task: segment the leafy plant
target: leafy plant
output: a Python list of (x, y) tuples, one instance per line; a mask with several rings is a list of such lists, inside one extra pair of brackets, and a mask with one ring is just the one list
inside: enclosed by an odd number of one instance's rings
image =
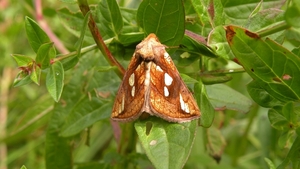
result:
[[(20, 51), (27, 54), (11, 54), (19, 69), (13, 84), (14, 90), (2, 85), (2, 94), (6, 89), (14, 101), (4, 100), (3, 105), (8, 105), (9, 119), (4, 134), (0, 134), (0, 143), (8, 147), (8, 152), (3, 161), (11, 168), (41, 168), (58, 169), (76, 168), (80, 169), (91, 168), (262, 168), (299, 168), (299, 100), (300, 94), (299, 23), (300, 5), (299, 1), (233, 1), (159, 0), (127, 1), (102, 0), (88, 4), (86, 0), (62, 0), (57, 11), (49, 8), (48, 22), (54, 21), (54, 14), (59, 15), (60, 21), (51, 25), (58, 38), (53, 35), (41, 20), (41, 7), (36, 0), (37, 22), (29, 17), (25, 17), (25, 28), (28, 41), (33, 51)], [(201, 111), (201, 120), (180, 124), (167, 122), (155, 117), (130, 123), (119, 124), (109, 120), (114, 98), (122, 77), (137, 44), (149, 33), (155, 33), (162, 43), (166, 45), (183, 79), (193, 92)], [(23, 98), (29, 91), (35, 94), (32, 100)], [(38, 91), (36, 86), (31, 86), (32, 81), (46, 91)], [(15, 96), (15, 90), (26, 90)], [(42, 159), (31, 158), (41, 155)], [(44, 15), (48, 12), (45, 6)], [(253, 100), (249, 100), (248, 93)], [(22, 156), (23, 160), (16, 158)]]

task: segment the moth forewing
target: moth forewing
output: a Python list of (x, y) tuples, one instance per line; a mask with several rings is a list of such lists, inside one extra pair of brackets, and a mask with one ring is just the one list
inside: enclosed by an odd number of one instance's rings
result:
[(131, 60), (128, 69), (125, 74), (122, 82), (117, 94), (114, 104), (111, 116), (113, 120), (128, 122), (126, 121), (132, 121), (136, 119), (140, 116), (141, 112), (139, 111), (142, 109), (144, 100), (144, 94), (143, 96), (144, 90), (143, 82), (144, 80), (144, 65), (139, 62), (137, 57), (134, 56)]
[(192, 95), (182, 80), (177, 69), (168, 53), (165, 51), (165, 46), (161, 44), (155, 34), (151, 34), (138, 45), (137, 46), (135, 52), (123, 79), (123, 81), (119, 89), (114, 105), (112, 115), (112, 120), (123, 121), (131, 121), (137, 119), (141, 114), (145, 112), (151, 115), (157, 116), (171, 122), (186, 122), (200, 117), (200, 111), (197, 104)]

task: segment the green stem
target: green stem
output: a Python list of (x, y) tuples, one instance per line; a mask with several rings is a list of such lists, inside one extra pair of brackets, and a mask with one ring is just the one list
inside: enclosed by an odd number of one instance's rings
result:
[(272, 34), (279, 32), (286, 29), (290, 28), (290, 27), (285, 21), (281, 21), (283, 22), (280, 22), (270, 27), (268, 27), (262, 30), (260, 30), (256, 32), (259, 36), (260, 37), (264, 37), (269, 35)]

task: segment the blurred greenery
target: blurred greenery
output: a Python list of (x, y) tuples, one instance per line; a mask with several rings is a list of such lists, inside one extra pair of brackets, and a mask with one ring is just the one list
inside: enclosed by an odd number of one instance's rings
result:
[[(279, 0), (222, 0), (218, 1), (206, 0), (184, 0), (93, 0), (88, 1), (91, 12), (86, 17), (81, 13), (87, 2), (83, 0), (63, 0), (59, 1), (43, 0), (0, 0), (0, 7), (0, 71), (1, 75), (0, 84), (0, 169), (53, 169), (132, 168), (184, 168), (189, 169), (246, 168), (300, 168), (300, 143), (299, 136), (300, 132), (299, 79), (300, 65), (299, 53), (300, 39), (299, 17), (300, 9), (298, 0), (283, 1)], [(114, 57), (126, 69), (136, 45), (149, 33), (155, 32), (164, 44), (170, 45), (168, 51), (187, 85), (192, 90), (203, 115), (196, 126), (197, 121), (182, 124), (170, 123), (156, 117), (131, 123), (120, 124), (109, 120), (114, 100), (121, 81), (118, 75), (122, 74), (118, 66), (113, 64), (106, 51), (95, 45), (95, 36), (88, 22), (89, 16), (93, 17), (105, 43)], [(155, 147), (157, 141), (161, 141), (159, 147)]]

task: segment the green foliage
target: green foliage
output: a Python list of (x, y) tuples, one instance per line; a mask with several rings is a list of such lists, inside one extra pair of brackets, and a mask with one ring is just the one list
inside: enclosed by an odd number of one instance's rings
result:
[[(248, 0), (215, 1), (207, 0), (200, 1), (164, 0), (105, 0), (93, 1), (77, 0), (64, 0), (56, 2), (45, 1), (42, 7), (28, 1), (20, 2), (10, 1), (14, 6), (3, 11), (0, 15), (2, 22), (0, 38), (0, 50), (3, 51), (1, 69), (1, 106), (4, 113), (0, 112), (0, 142), (0, 152), (5, 152), (4, 157), (0, 155), (0, 167), (29, 169), (34, 168), (62, 169), (121, 168), (254, 168), (299, 168), (300, 132), (300, 108), (299, 104), (300, 94), (300, 55), (299, 12), (299, 2), (295, 0), (284, 2), (277, 0), (270, 1)], [(194, 95), (201, 111), (201, 118), (187, 123), (170, 123), (156, 117), (151, 117), (131, 123), (119, 124), (110, 120), (110, 116), (116, 93), (120, 84), (120, 65), (126, 68), (137, 44), (150, 33), (155, 33), (163, 44), (169, 47), (168, 50), (183, 79)], [(115, 58), (121, 65), (114, 64)]]

